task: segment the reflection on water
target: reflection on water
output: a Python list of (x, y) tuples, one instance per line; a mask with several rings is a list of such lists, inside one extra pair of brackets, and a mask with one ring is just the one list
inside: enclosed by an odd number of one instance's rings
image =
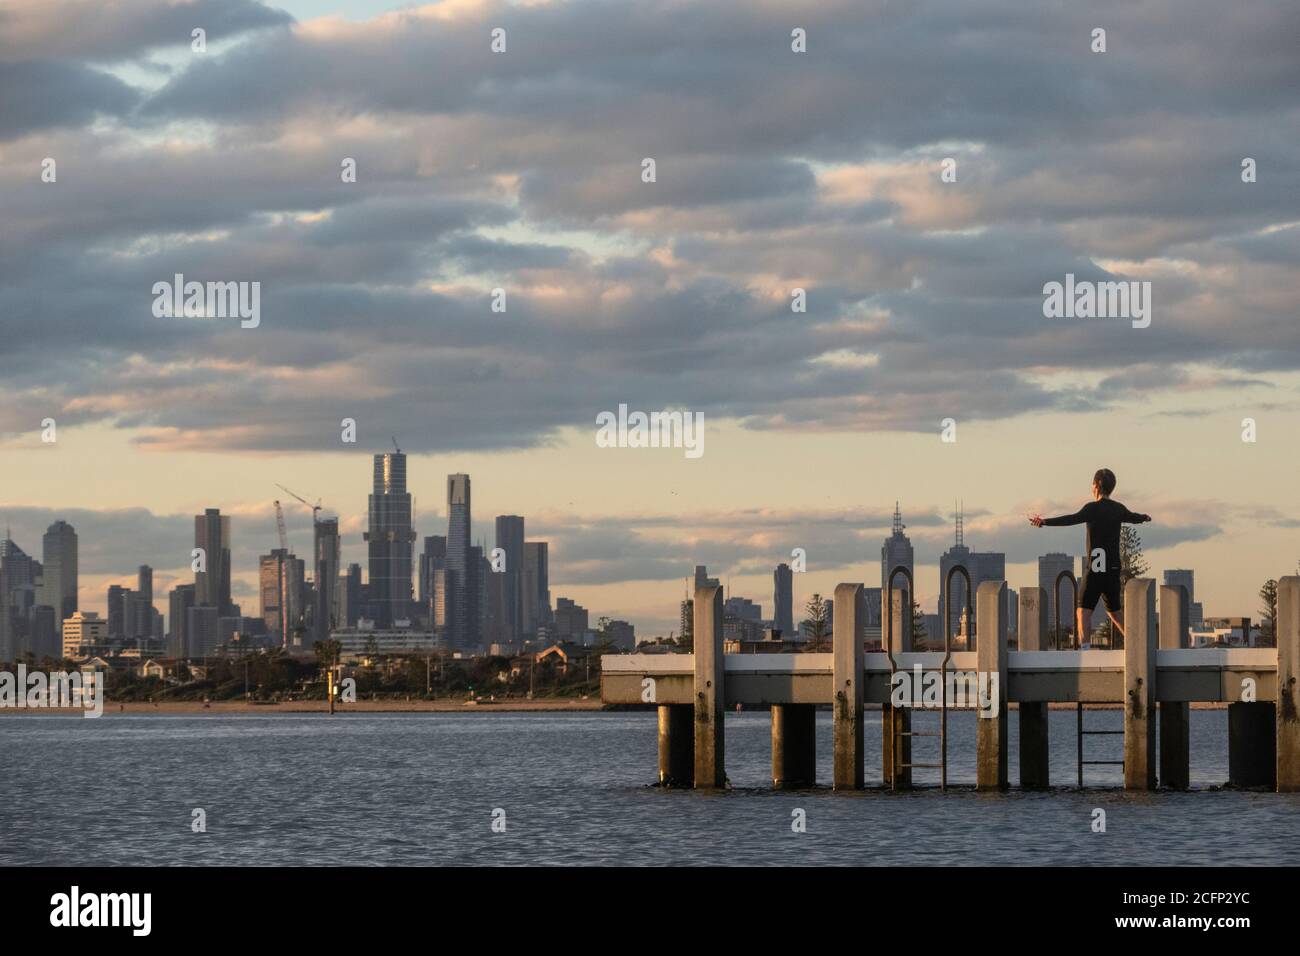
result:
[[(654, 713), (307, 715), (112, 715), (96, 721), (54, 715), (0, 719), (6, 781), (0, 812), (0, 864), (432, 865), (437, 864), (1300, 864), (1300, 796), (1209, 790), (1227, 779), (1226, 711), (1192, 711), (1192, 793), (1127, 794), (1117, 789), (1058, 790), (1048, 793), (977, 794), (971, 789), (849, 793), (771, 791), (768, 713), (727, 714), (727, 770), (733, 789), (719, 795), (655, 789), (656, 725)], [(1068, 788), (1075, 783), (1075, 716), (1072, 710), (1051, 713), (1053, 781)], [(950, 783), (974, 784), (974, 715), (950, 714)], [(867, 782), (880, 780), (880, 714), (867, 712)], [(830, 779), (830, 714), (818, 717), (818, 779)], [(1119, 759), (1121, 736), (1087, 737), (1088, 759)], [(1119, 767), (1091, 767), (1084, 782), (1101, 789), (1120, 785)], [(1118, 710), (1088, 713), (1088, 729), (1121, 727)], [(1017, 780), (1017, 715), (1011, 712), (1011, 781)], [(191, 833), (191, 810), (206, 810), (207, 833)], [(807, 813), (807, 833), (795, 834), (789, 826), (796, 807)], [(1091, 832), (1092, 810), (1106, 809), (1107, 833)], [(507, 832), (491, 832), (493, 808), (506, 810)], [(920, 738), (915, 760), (935, 752), (936, 740)], [(937, 782), (937, 771), (917, 770), (918, 783)], [(935, 715), (921, 715), (915, 729), (936, 721)]]

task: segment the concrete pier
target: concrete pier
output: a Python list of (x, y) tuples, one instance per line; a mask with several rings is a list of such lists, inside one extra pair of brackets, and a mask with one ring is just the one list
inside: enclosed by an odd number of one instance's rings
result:
[[(903, 789), (910, 788), (912, 784), (912, 768), (903, 765), (911, 763), (912, 738), (906, 735), (911, 731), (911, 714), (907, 708), (894, 708), (887, 699), (882, 705), (882, 775), (885, 785)], [(895, 589), (891, 595), (890, 612), (890, 647), (894, 654), (911, 651), (912, 617), (911, 589)]]
[(725, 787), (725, 737), (724, 730), (725, 678), (723, 648), (723, 592), (721, 586), (704, 586), (696, 589), (694, 603), (694, 767), (693, 782), (696, 789), (721, 788)]
[(1126, 790), (1154, 790), (1156, 785), (1157, 723), (1155, 714), (1158, 634), (1156, 610), (1156, 583), (1151, 578), (1135, 578), (1126, 584), (1124, 594), (1124, 678), (1124, 786)]
[(771, 708), (771, 733), (772, 777), (773, 787), (809, 787), (815, 785), (816, 759), (815, 706), (803, 704), (773, 704)]
[(1285, 576), (1278, 581), (1277, 616), (1276, 627), (1278, 660), (1277, 669), (1277, 696), (1275, 742), (1276, 789), (1280, 792), (1300, 792), (1300, 713), (1298, 709), (1300, 689), (1300, 586), (1300, 576)]
[[(1020, 787), (1028, 789), (1049, 788), (1049, 704), (1045, 701), (1022, 701), (1018, 704)], [(1047, 651), (1049, 638), (1046, 593), (1041, 587), (1024, 587), (1019, 594), (1019, 607), (1018, 650), (1023, 651)]]
[(976, 650), (978, 685), (988, 689), (988, 707), (977, 710), (977, 790), (1004, 789), (1008, 786), (1008, 743), (1007, 724), (1008, 696), (1007, 591), (1005, 581), (985, 581), (978, 586), (976, 605), (977, 643)]
[(659, 784), (666, 787), (689, 787), (693, 785), (694, 765), (694, 749), (693, 708), (688, 705), (658, 705), (658, 744)]
[[(1188, 701), (1166, 700), (1159, 702), (1159, 784), (1165, 788), (1183, 790), (1190, 786), (1190, 715)], [(1174, 650), (1187, 648), (1190, 640), (1188, 627), (1190, 614), (1189, 596), (1183, 586), (1161, 586), (1159, 590), (1159, 650)]]
[(834, 594), (832, 643), (833, 745), (833, 788), (838, 789), (861, 789), (864, 785), (864, 630), (866, 618), (863, 585), (845, 583), (837, 586)]

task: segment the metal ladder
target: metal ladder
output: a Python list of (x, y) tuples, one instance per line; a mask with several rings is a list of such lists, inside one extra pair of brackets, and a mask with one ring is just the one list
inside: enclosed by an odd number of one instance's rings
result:
[(1124, 730), (1085, 730), (1083, 718), (1084, 712), (1084, 706), (1082, 702), (1077, 702), (1076, 706), (1077, 724), (1077, 781), (1079, 789), (1083, 787), (1083, 769), (1085, 765), (1113, 765), (1124, 766), (1124, 760), (1084, 760), (1084, 736), (1124, 735)]

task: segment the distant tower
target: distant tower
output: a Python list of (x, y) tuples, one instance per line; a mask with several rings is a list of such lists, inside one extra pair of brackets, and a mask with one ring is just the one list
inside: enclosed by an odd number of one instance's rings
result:
[(956, 519), (955, 522), (955, 545), (959, 548), (964, 547), (963, 516), (962, 505), (959, 499), (955, 506)]
[[(370, 601), (374, 605), (378, 627), (392, 627), (395, 621), (408, 619), (410, 615), (413, 549), (416, 535), (412, 525), (412, 498), (407, 489), (406, 455), (399, 452), (376, 454), (373, 458), (373, 487), (369, 499), (368, 529), (364, 536), (368, 545)], [(338, 558), (334, 557), (332, 567), (337, 574)]]
[[(904, 533), (905, 525), (902, 520), (899, 504), (896, 500), (891, 536), (884, 541), (881, 554), (881, 589), (888, 588), (887, 576), (892, 568), (900, 566), (905, 567), (909, 574), (913, 574), (914, 558), (912, 544)], [(907, 586), (900, 576), (893, 584), (898, 588), (903, 588)]]

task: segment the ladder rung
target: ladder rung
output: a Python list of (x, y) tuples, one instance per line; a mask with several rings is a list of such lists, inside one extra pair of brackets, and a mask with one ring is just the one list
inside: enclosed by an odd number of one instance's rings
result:
[(1126, 732), (1122, 730), (1084, 730), (1079, 732), (1081, 735), (1121, 735)]
[(943, 732), (903, 732), (899, 731), (898, 736), (923, 737), (941, 737)]
[(938, 769), (942, 769), (942, 764), (934, 763), (903, 763), (899, 765), (902, 768), (917, 768)]
[(1125, 762), (1121, 760), (1117, 761), (1113, 760), (1107, 761), (1090, 760), (1086, 761), (1079, 761), (1080, 764), (1085, 765), (1116, 765), (1123, 766)]

